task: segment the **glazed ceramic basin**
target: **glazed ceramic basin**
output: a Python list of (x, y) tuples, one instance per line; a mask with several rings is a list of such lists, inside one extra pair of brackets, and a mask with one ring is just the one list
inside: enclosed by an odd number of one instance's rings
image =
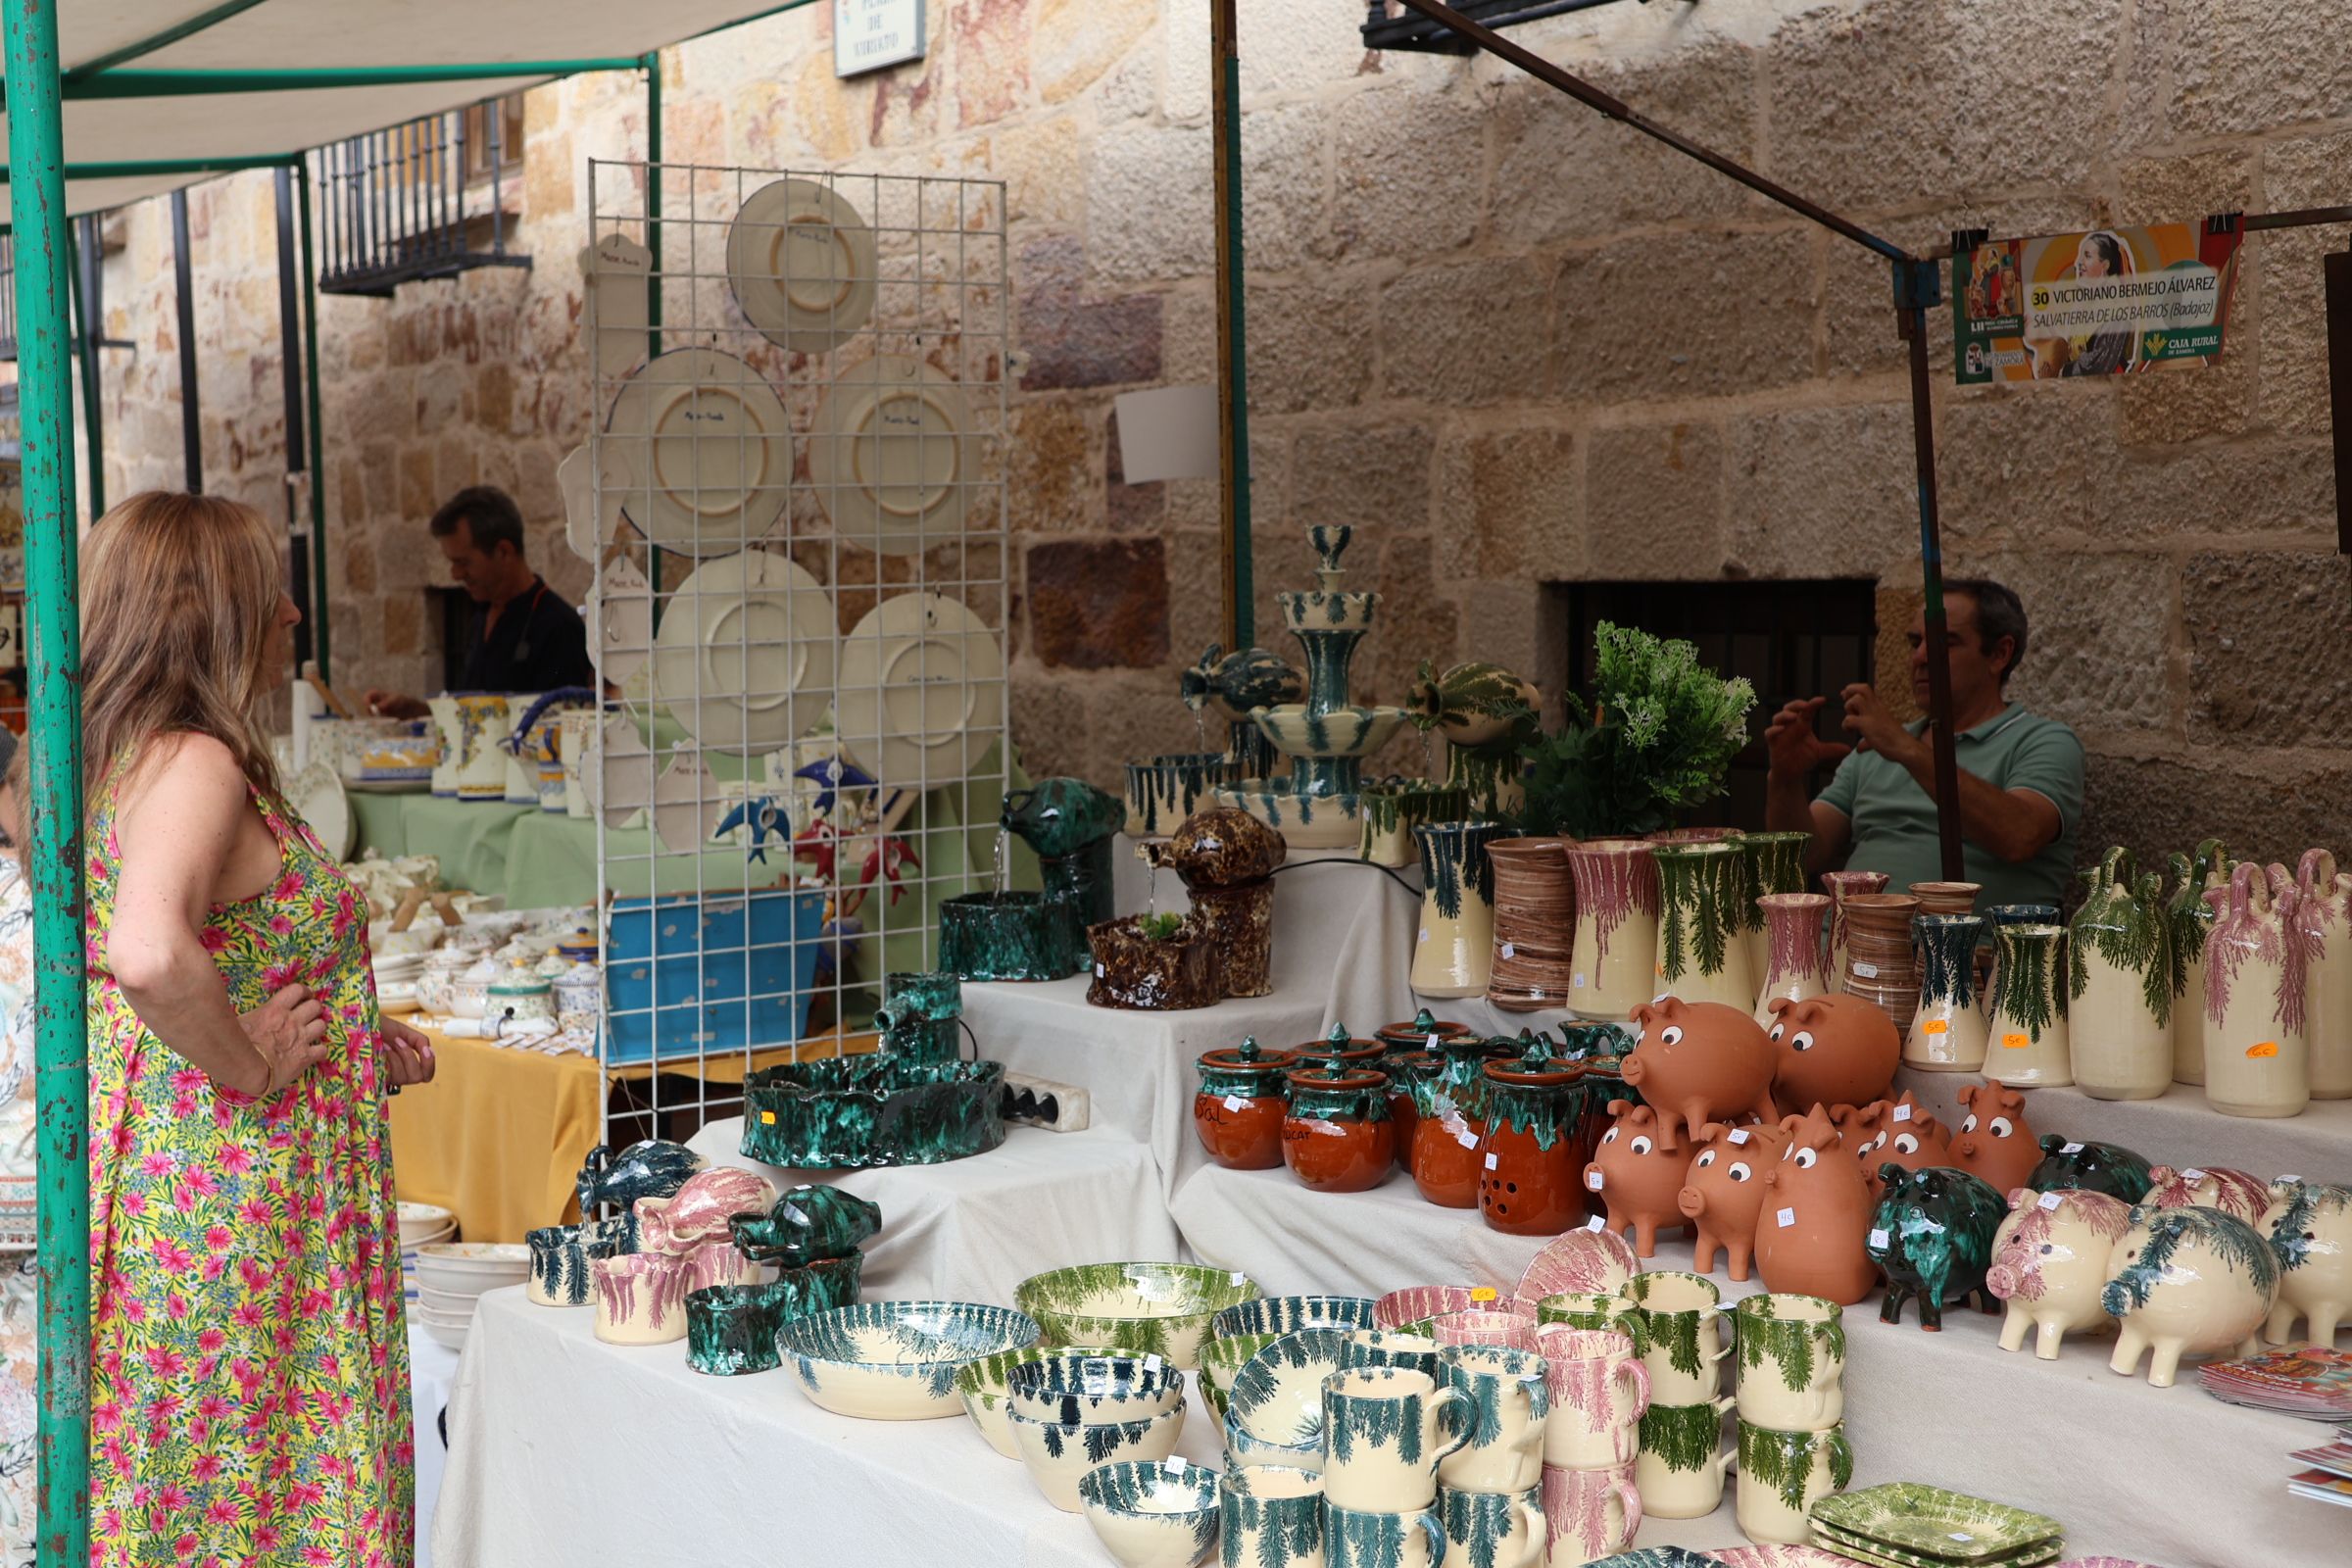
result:
[(835, 1413), (862, 1419), (899, 1420), (951, 1417), (961, 1408), (956, 1386), (956, 1371), (965, 1363), (1037, 1344), (1040, 1326), (1025, 1314), (990, 1304), (941, 1301), (876, 1301), (849, 1306), (788, 1322), (777, 1336), (779, 1348), (812, 1402)]
[(1061, 1347), (1030, 1347), (990, 1355), (962, 1364), (956, 1373), (956, 1389), (967, 1415), (991, 1446), (1004, 1458), (1019, 1460), (1006, 1420), (1008, 1409), (1006, 1381), (1012, 1369), (1025, 1363), (1076, 1351)]
[(1047, 1500), (1063, 1512), (1080, 1512), (1079, 1482), (1097, 1466), (1118, 1461), (1161, 1461), (1170, 1456), (1181, 1434), (1185, 1413), (1181, 1405), (1164, 1413), (1129, 1422), (1092, 1425), (1035, 1421), (1012, 1412), (1007, 1417), (1021, 1458)]
[(1261, 1296), (1258, 1287), (1242, 1274), (1203, 1266), (1156, 1262), (1084, 1264), (1032, 1276), (1015, 1288), (1015, 1306), (1037, 1320), (1045, 1336), (1063, 1344), (1102, 1345), (1140, 1356), (1157, 1354), (1173, 1368), (1197, 1370), (1211, 1317), (1222, 1308)]
[(1345, 1368), (1344, 1349), (1349, 1330), (1316, 1329), (1277, 1337), (1250, 1358), (1232, 1383), (1227, 1417), (1229, 1437), (1286, 1452), (1297, 1449), (1319, 1447), (1323, 1440), (1323, 1388), (1326, 1379)]
[(1404, 710), (1393, 708), (1339, 707), (1322, 713), (1310, 712), (1304, 704), (1252, 710), (1250, 719), (1279, 752), (1291, 757), (1362, 758), (1378, 752), (1406, 720)]
[(1266, 1298), (1242, 1302), (1219, 1311), (1210, 1323), (1211, 1342), (1237, 1336), (1288, 1334), (1306, 1329), (1362, 1329), (1374, 1327), (1375, 1302), (1367, 1297), (1314, 1295)]
[(1319, 1434), (1314, 1441), (1300, 1445), (1283, 1445), (1252, 1436), (1237, 1424), (1233, 1413), (1229, 1408), (1223, 1431), (1228, 1470), (1258, 1466), (1278, 1466), (1321, 1474), (1325, 1463), (1325, 1446)]
[(1072, 1425), (1112, 1424), (1144, 1419), (1177, 1407), (1184, 1399), (1183, 1374), (1156, 1357), (1070, 1355), (1042, 1358), (1010, 1369), (1006, 1382), (1010, 1412), (1035, 1421)]
[(1161, 1463), (1129, 1460), (1100, 1466), (1081, 1477), (1078, 1489), (1082, 1512), (1111, 1557), (1125, 1568), (1188, 1568), (1207, 1554), (1218, 1536), (1219, 1510), (1216, 1471), (1178, 1459)]
[(1286, 779), (1219, 787), (1215, 794), (1220, 805), (1245, 810), (1251, 816), (1280, 832), (1287, 846), (1298, 849), (1332, 848), (1357, 845), (1361, 835), (1359, 798), (1354, 795), (1308, 796), (1302, 805)]

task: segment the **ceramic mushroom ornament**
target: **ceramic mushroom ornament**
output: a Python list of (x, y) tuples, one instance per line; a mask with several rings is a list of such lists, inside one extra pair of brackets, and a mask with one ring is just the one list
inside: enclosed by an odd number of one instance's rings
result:
[(1630, 1235), (1638, 1257), (1653, 1256), (1658, 1229), (1678, 1226), (1685, 1218), (1676, 1201), (1688, 1162), (1682, 1153), (1665, 1146), (1659, 1127), (1663, 1116), (1652, 1107), (1617, 1099), (1607, 1105), (1617, 1121), (1602, 1137), (1593, 1160), (1585, 1167), (1585, 1186), (1605, 1204), (1609, 1231)]
[(1964, 1085), (1955, 1096), (1966, 1113), (1951, 1142), (1951, 1164), (1980, 1178), (2000, 1193), (2025, 1184), (2041, 1157), (2041, 1151), (2024, 1113), (2025, 1094), (1993, 1083)]
[(1774, 1123), (1736, 1128), (1710, 1121), (1700, 1132), (1698, 1152), (1692, 1157), (1676, 1200), (1679, 1211), (1695, 1225), (1694, 1271), (1703, 1274), (1712, 1272), (1719, 1248), (1725, 1253), (1730, 1279), (1743, 1283), (1749, 1276), (1757, 1219), (1766, 1194), (1762, 1176), (1780, 1157), (1789, 1136)]
[(1845, 1306), (1861, 1302), (1877, 1283), (1877, 1271), (1863, 1250), (1871, 1209), (1868, 1188), (1856, 1161), (1840, 1148), (1837, 1129), (1823, 1106), (1816, 1104), (1807, 1115), (1785, 1117), (1779, 1125), (1789, 1138), (1781, 1157), (1762, 1175), (1766, 1190), (1757, 1226), (1753, 1260), (1766, 1289), (1772, 1293), (1816, 1296)]
[(1886, 1097), (1901, 1058), (1902, 1038), (1888, 1013), (1858, 994), (1837, 993), (1792, 1002), (1775, 998), (1768, 1007), (1773, 1019), (1768, 1033), (1775, 1050), (1773, 1097), (1788, 1106), (1865, 1104)]
[(1657, 1109), (1657, 1146), (1670, 1152), (1682, 1149), (1682, 1136), (1714, 1121), (1729, 1122), (1747, 1115), (1776, 1122), (1780, 1114), (1770, 1088), (1776, 1065), (1776, 1049), (1763, 1028), (1744, 1010), (1720, 1003), (1686, 1004), (1671, 996), (1632, 1009), (1631, 1020), (1642, 1028), (1640, 1041), (1621, 1066), (1622, 1079)]
[(2036, 1358), (2054, 1360), (2066, 1333), (2110, 1332), (2116, 1323), (2102, 1301), (2111, 1254), (2130, 1223), (2131, 1205), (2106, 1194), (2083, 1190), (2038, 1191), (2027, 1186), (2007, 1195), (2011, 1211), (1996, 1233), (1985, 1288), (2006, 1306), (1999, 1344), (2010, 1352), (2022, 1348), (2029, 1329), (2034, 1333)]

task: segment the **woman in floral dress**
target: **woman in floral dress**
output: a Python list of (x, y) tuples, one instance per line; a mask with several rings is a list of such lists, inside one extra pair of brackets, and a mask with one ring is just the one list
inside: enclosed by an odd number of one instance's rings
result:
[(101, 1565), (242, 1564), (403, 1568), (413, 1560), (411, 1399), (385, 1096), (433, 1070), (422, 1037), (376, 1012), (363, 901), (311, 832), (286, 809), (257, 712), (287, 675), (295, 621), (270, 529), (253, 511), (219, 499), (152, 493), (127, 500), (96, 524), (84, 549), (83, 616), (92, 1307), (91, 1562)]

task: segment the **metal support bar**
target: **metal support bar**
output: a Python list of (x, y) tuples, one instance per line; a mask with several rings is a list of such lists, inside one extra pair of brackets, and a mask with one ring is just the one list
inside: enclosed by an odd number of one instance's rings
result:
[(561, 76), (595, 71), (635, 69), (638, 62), (632, 57), (593, 57), (498, 63), (256, 70), (114, 71), (67, 84), (64, 95), (69, 101), (104, 100), (310, 90)]
[(1212, 129), (1214, 145), (1215, 262), (1221, 494), (1220, 501), (1224, 646), (1229, 650), (1247, 649), (1254, 643), (1252, 549), (1250, 497), (1241, 127), (1236, 0), (1214, 0), (1212, 11)]
[(306, 471), (308, 457), (301, 364), (303, 344), (299, 320), (292, 172), (281, 168), (274, 176), (274, 238), (280, 340), (280, 391), (285, 430), (284, 468), (287, 488), (284, 521), (289, 551), (287, 591), (302, 618), (294, 630), (296, 668), (301, 668), (315, 659), (316, 608), (312, 592), (313, 559), (310, 539), (299, 529), (293, 491), (295, 477)]
[(25, 548), (30, 868), (35, 917), (38, 1333), (38, 1562), (41, 1568), (87, 1568), (89, 1277), (86, 1146), (87, 1118), (82, 853), (77, 531), (72, 454), (71, 371), (66, 327), (69, 269), (54, 0), (16, 0), (0, 9), (0, 38), (5, 40), (11, 218), (15, 237)]
[(99, 347), (104, 325), (95, 318), (100, 306), (100, 237), (94, 215), (76, 220), (77, 239), (69, 242), (74, 265), (71, 284), (79, 359), (88, 502), (93, 520), (106, 511), (103, 462), (105, 449)]
[[(662, 352), (662, 166), (663, 158), (662, 102), (659, 54), (655, 52), (641, 57), (647, 85), (646, 244), (651, 256), (647, 284), (649, 363)], [(662, 552), (659, 549), (647, 550), (650, 584), (655, 597), (653, 611), (657, 630), (663, 612)]]
[(304, 357), (307, 412), (315, 645), (320, 680), (331, 681), (330, 605), (327, 590), (322, 430), (318, 345), (317, 272), (314, 256), (311, 180), (307, 160), (295, 165), (301, 255)]
[(182, 404), (183, 467), (185, 488), (193, 495), (203, 491), (203, 470), (198, 359), (196, 354), (190, 224), (187, 194), (184, 188), (172, 192), (171, 201), (174, 250), (174, 287), (179, 379)]
[(97, 57), (66, 72), (62, 80), (69, 84), (80, 82), (135, 59), (144, 57), (233, 18), (260, 5), (264, 0), (226, 0), (172, 26)]
[[(138, 160), (70, 164), (65, 167), (64, 175), (68, 180), (78, 181), (117, 178), (220, 173), (289, 166), (299, 154), (271, 154), (206, 158)], [(5, 182), (6, 174), (0, 172), (0, 182)]]
[(1923, 619), (1930, 688), (1930, 728), (1942, 878), (1952, 881), (1965, 880), (1946, 615), (1940, 554), (1939, 515), (1928, 354), (1930, 310), (1941, 303), (1940, 272), (1935, 261), (1923, 260), (1896, 263), (1892, 270), (1895, 302), (1908, 345), (1923, 584)]
[(2352, 557), (2352, 251), (2338, 251), (2324, 256), (2324, 293), (2333, 451), (2335, 463), (2339, 553)]

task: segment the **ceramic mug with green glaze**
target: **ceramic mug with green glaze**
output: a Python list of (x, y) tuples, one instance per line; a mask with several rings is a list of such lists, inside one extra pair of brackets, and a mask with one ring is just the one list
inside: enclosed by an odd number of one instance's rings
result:
[(1777, 1430), (1740, 1420), (1737, 1460), (1741, 1480), (1737, 1490), (1736, 1512), (1740, 1531), (1757, 1544), (1804, 1544), (1811, 1542), (1807, 1511), (1819, 1497), (1843, 1490), (1851, 1478), (1852, 1455), (1840, 1422), (1824, 1430)]
[(1733, 1451), (1722, 1443), (1722, 1418), (1734, 1402), (1727, 1395), (1709, 1401), (1687, 1404), (1653, 1404), (1642, 1417), (1640, 1450), (1636, 1459), (1636, 1482), (1646, 1516), (1665, 1519), (1702, 1518), (1720, 1505)]
[(1639, 1309), (1621, 1296), (1598, 1294), (1557, 1293), (1541, 1298), (1537, 1303), (1538, 1325), (1559, 1323), (1579, 1329), (1625, 1333), (1640, 1346), (1642, 1317)]
[(1532, 1351), (1477, 1346), (1450, 1347), (1439, 1353), (1444, 1382), (1469, 1396), (1472, 1424), (1466, 1444), (1441, 1461), (1437, 1475), (1442, 1489), (1484, 1494), (1519, 1494), (1541, 1486), (1545, 1423), (1551, 1410), (1544, 1361)]
[(1460, 1388), (1442, 1387), (1428, 1374), (1392, 1366), (1337, 1372), (1324, 1379), (1322, 1397), (1326, 1453), (1324, 1472), (1327, 1502), (1338, 1507), (1385, 1511), (1398, 1507), (1427, 1508), (1436, 1500), (1438, 1465), (1467, 1443), (1476, 1421), (1470, 1395)]
[(1494, 1568), (1544, 1568), (1549, 1531), (1540, 1485), (1515, 1493), (1491, 1493), (1441, 1487), (1438, 1509), (1446, 1534), (1445, 1561), (1448, 1564), (1483, 1564)]
[(1443, 1518), (1435, 1506), (1403, 1511), (1358, 1509), (1326, 1503), (1325, 1536), (1328, 1568), (1439, 1568), (1445, 1559), (1447, 1539)]
[(1738, 1347), (1737, 1398), (1740, 1419), (1767, 1429), (1818, 1432), (1838, 1423), (1842, 1417), (1845, 1341), (1839, 1304), (1821, 1298), (1783, 1294), (1762, 1294), (1742, 1298), (1735, 1307)]
[(1247, 1466), (1228, 1469), (1219, 1479), (1219, 1513), (1222, 1568), (1326, 1568), (1323, 1475), (1281, 1466)]
[(1730, 1352), (1721, 1327), (1720, 1288), (1704, 1276), (1682, 1271), (1662, 1270), (1638, 1274), (1624, 1286), (1625, 1295), (1642, 1314), (1642, 1332), (1638, 1338), (1649, 1375), (1653, 1402), (1672, 1405), (1692, 1404), (1717, 1397), (1722, 1386), (1720, 1363)]

